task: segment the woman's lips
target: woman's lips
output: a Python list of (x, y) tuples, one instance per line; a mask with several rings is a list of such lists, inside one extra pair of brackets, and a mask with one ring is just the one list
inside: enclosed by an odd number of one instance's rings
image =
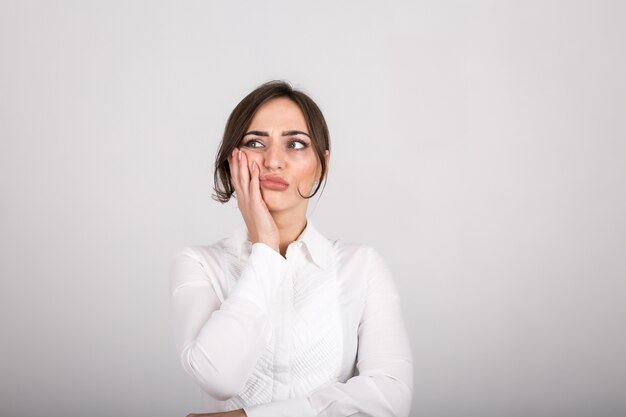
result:
[(260, 182), (262, 187), (267, 189), (283, 191), (287, 189), (289, 185), (281, 176), (272, 174), (267, 174), (260, 176)]
[(288, 184), (281, 183), (273, 181), (267, 180), (261, 180), (260, 183), (263, 188), (274, 190), (282, 191), (286, 190), (289, 186)]

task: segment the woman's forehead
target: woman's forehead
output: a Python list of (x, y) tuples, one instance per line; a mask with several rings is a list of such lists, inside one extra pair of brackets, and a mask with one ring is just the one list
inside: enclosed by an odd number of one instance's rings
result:
[(276, 98), (264, 103), (256, 112), (250, 124), (249, 129), (270, 131), (271, 129), (300, 130), (308, 133), (306, 122), (303, 112), (297, 104), (286, 98)]

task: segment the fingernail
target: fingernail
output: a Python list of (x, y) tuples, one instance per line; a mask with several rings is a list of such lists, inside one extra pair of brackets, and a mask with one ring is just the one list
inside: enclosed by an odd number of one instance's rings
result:
[(240, 150), (238, 150), (238, 160), (241, 160), (241, 155), (242, 151)]
[(253, 160), (252, 165), (252, 171), (256, 171), (256, 164)]

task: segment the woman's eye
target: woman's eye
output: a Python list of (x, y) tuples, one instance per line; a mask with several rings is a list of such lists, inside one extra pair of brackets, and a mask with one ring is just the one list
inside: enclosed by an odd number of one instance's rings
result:
[(253, 146), (250, 144), (255, 143), (261, 143), (257, 140), (251, 140), (247, 142), (246, 142), (244, 146), (251, 148), (257, 148), (260, 146)]
[(293, 148), (297, 150), (304, 149), (308, 146), (305, 142), (297, 140), (292, 142), (290, 143), (294, 145), (299, 145), (297, 146), (293, 146)]

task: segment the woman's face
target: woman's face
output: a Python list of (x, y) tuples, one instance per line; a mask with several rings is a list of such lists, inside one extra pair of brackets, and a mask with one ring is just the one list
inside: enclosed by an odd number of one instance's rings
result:
[[(275, 212), (291, 209), (303, 204), (305, 212), (308, 200), (299, 196), (297, 189), (304, 196), (310, 195), (314, 183), (321, 171), (321, 166), (317, 159), (303, 113), (297, 104), (287, 98), (280, 97), (270, 100), (261, 106), (254, 115), (239, 147), (247, 156), (249, 170), (255, 160), (259, 168), (261, 194), (270, 212)], [(264, 181), (264, 176), (273, 175), (280, 177), (289, 185), (281, 188), (276, 186), (269, 182)], [(327, 149), (326, 154), (327, 161), (329, 153)]]

